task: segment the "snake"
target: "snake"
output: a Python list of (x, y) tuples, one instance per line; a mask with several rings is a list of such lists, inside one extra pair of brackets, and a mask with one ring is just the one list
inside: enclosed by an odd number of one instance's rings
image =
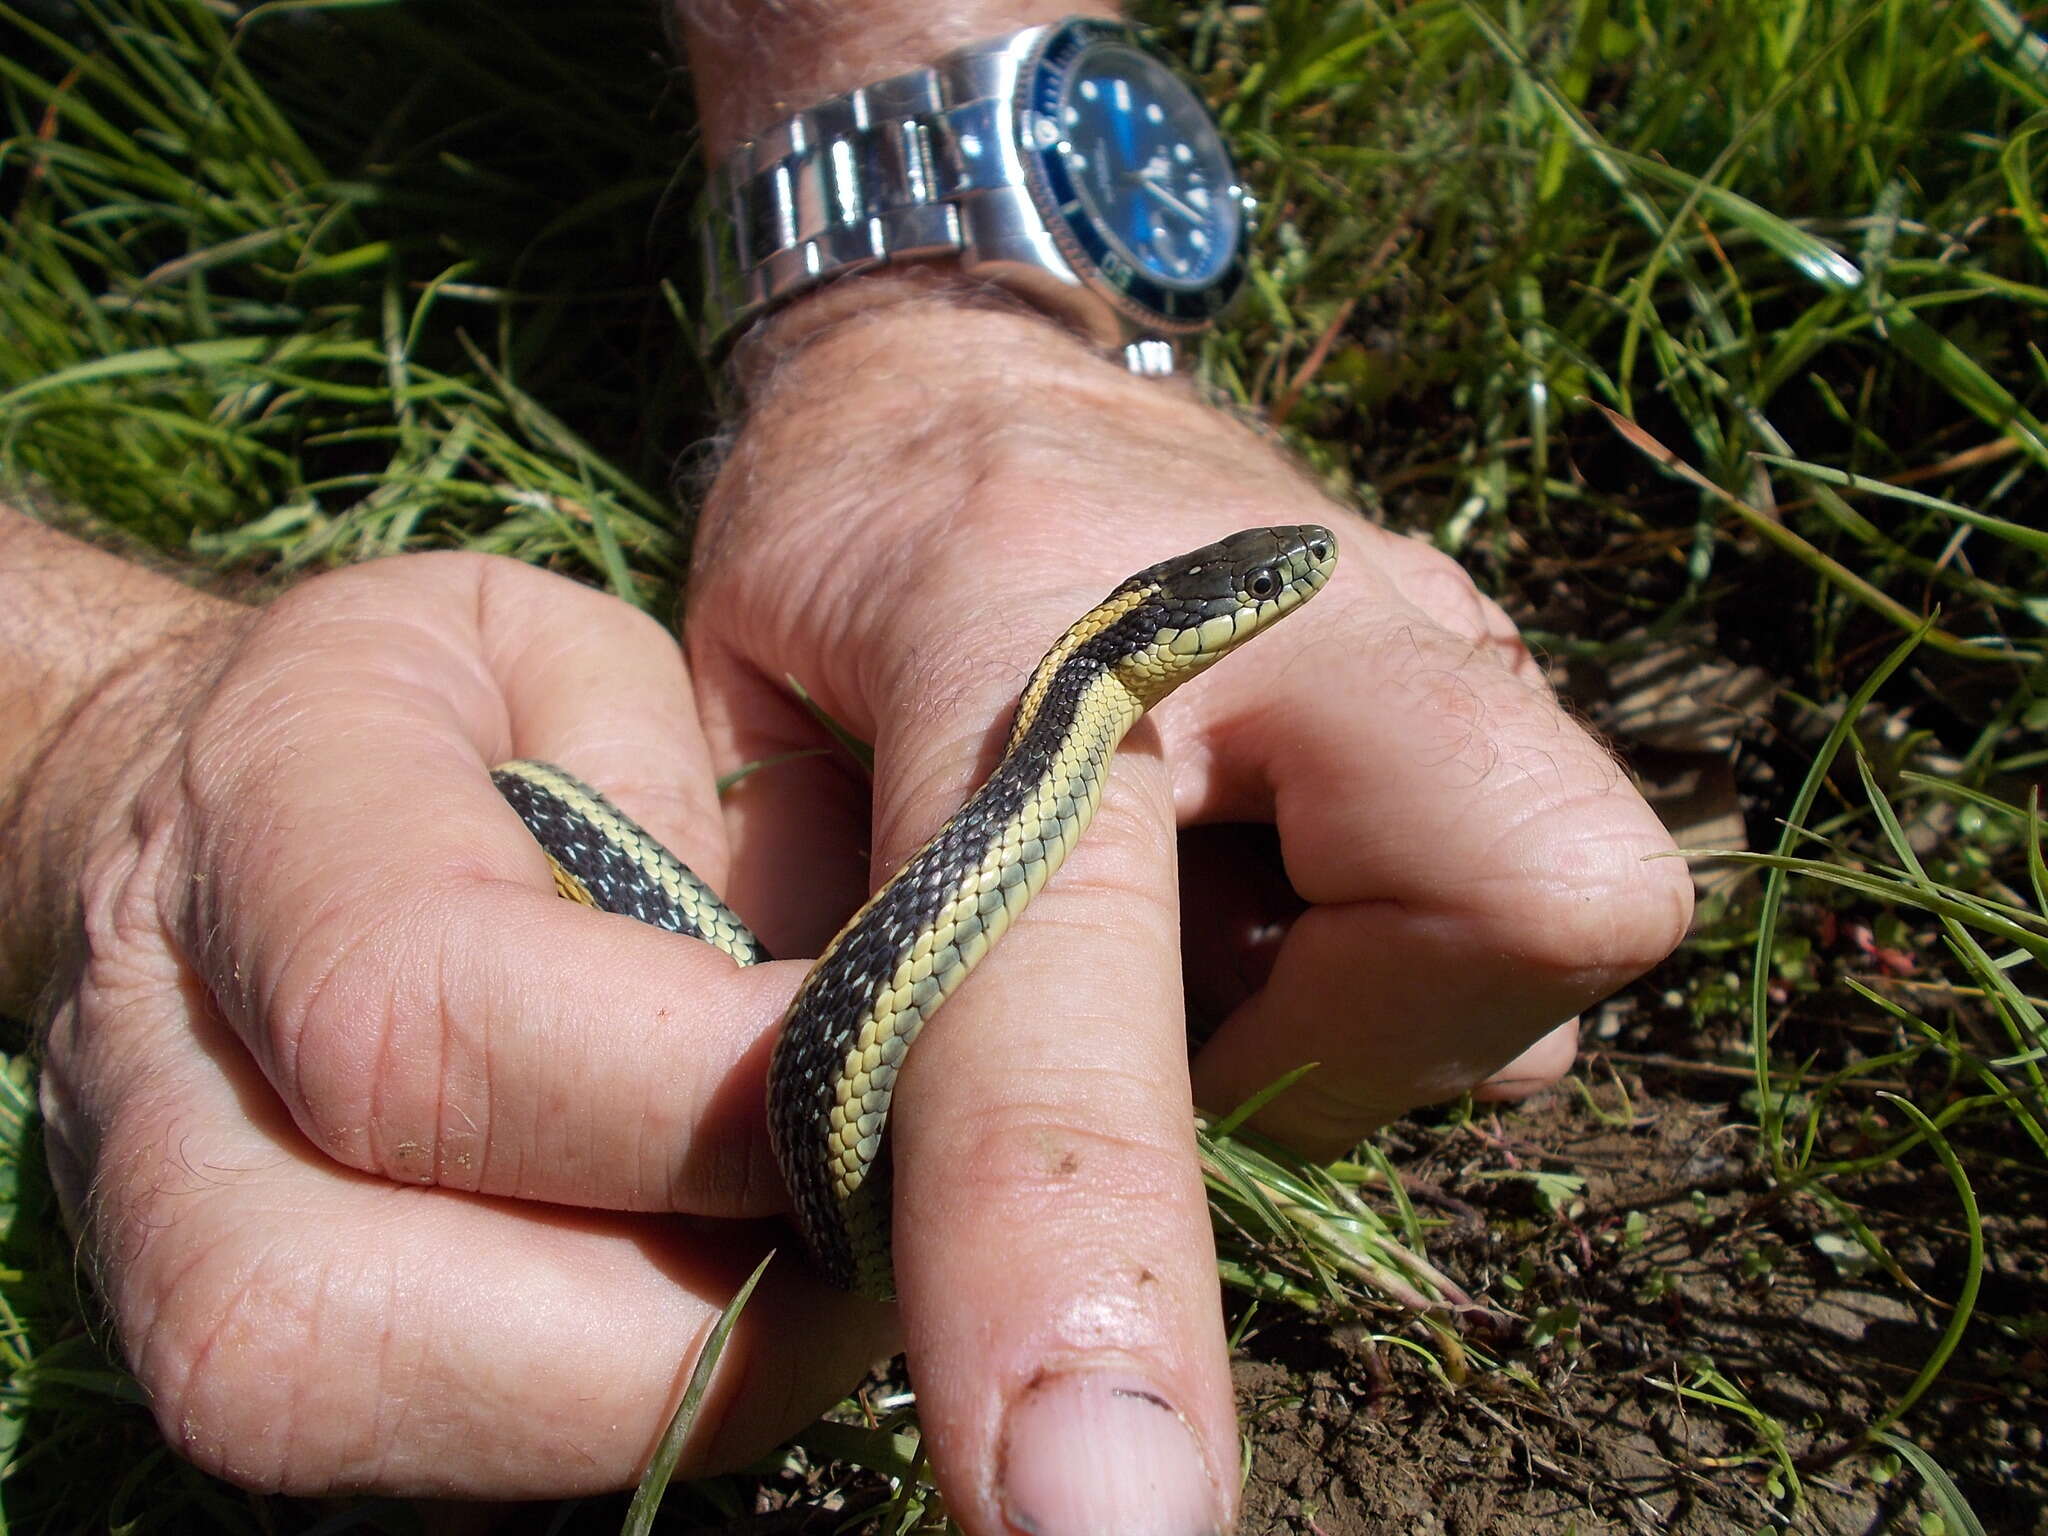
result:
[[(1000, 760), (977, 790), (847, 921), (809, 970), (780, 1023), (768, 1070), (768, 1133), (801, 1236), (817, 1269), (837, 1288), (880, 1299), (892, 1297), (891, 1166), (885, 1135), (896, 1078), (917, 1035), (1051, 878), (1097, 811), (1115, 750), (1142, 715), (1180, 685), (1300, 606), (1331, 579), (1337, 541), (1327, 527), (1301, 525), (1249, 529), (1135, 573), (1072, 624), (1030, 673)], [(495, 786), (545, 853), (559, 895), (712, 944), (742, 966), (768, 959), (764, 947), (724, 901), (657, 840), (598, 792), (559, 766), (517, 759), (492, 770)]]

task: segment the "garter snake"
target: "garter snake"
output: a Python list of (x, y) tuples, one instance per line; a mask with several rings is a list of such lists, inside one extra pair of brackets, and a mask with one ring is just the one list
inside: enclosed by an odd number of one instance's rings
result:
[[(1335, 566), (1335, 540), (1326, 528), (1308, 525), (1250, 530), (1136, 573), (1073, 624), (1039, 663), (1022, 693), (1003, 759), (965, 804), (842, 928), (809, 972), (784, 1017), (769, 1072), (769, 1129), (802, 1235), (825, 1276), (843, 1288), (878, 1297), (892, 1295), (889, 1165), (883, 1135), (897, 1071), (917, 1034), (1058, 867), (1096, 811), (1113, 751), (1146, 708), (1320, 590)], [(561, 895), (711, 942), (743, 965), (766, 958), (764, 949), (726, 905), (658, 842), (593, 790), (557, 767), (522, 760), (495, 769), (493, 781), (546, 852)]]

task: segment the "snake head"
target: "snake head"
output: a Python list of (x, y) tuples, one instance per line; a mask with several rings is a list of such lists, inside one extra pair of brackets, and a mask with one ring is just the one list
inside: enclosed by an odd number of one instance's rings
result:
[(1115, 622), (1090, 639), (1088, 645), (1146, 707), (1231, 650), (1301, 605), (1328, 581), (1336, 561), (1336, 537), (1320, 524), (1249, 529), (1139, 572), (1122, 584), (1103, 607), (1118, 613)]
[(1333, 533), (1318, 524), (1247, 529), (1182, 556), (1162, 562), (1132, 576), (1122, 590), (1158, 589), (1153, 602), (1181, 610), (1196, 625), (1227, 611), (1264, 608), (1270, 604), (1285, 612), (1321, 588), (1334, 568), (1337, 547)]

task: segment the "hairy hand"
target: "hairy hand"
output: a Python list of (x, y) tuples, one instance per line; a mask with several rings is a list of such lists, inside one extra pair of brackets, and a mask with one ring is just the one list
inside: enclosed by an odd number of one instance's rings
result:
[[(178, 637), (97, 690), (40, 762), (18, 820), (64, 834), (43, 865), (73, 871), (84, 940), (56, 982), (42, 1089), (55, 1179), (130, 1359), (168, 1438), (201, 1465), (251, 1487), (504, 1497), (615, 1489), (638, 1476), (715, 1315), (766, 1247), (793, 1241), (769, 1216), (784, 1202), (766, 1145), (761, 1089), (769, 1035), (802, 967), (737, 968), (710, 948), (557, 900), (544, 859), (485, 775), (502, 758), (533, 755), (575, 764), (714, 882), (727, 868), (727, 840), (679, 652), (659, 628), (615, 600), (509, 562), (442, 555), (395, 560), (313, 580), (257, 614), (205, 604)], [(784, 1262), (755, 1294), (685, 1466), (728, 1467), (766, 1450), (836, 1398), (892, 1340), (888, 1310), (835, 1295)]]
[[(1556, 1078), (1570, 1062), (1572, 1015), (1659, 959), (1684, 932), (1691, 887), (1662, 830), (1606, 754), (1560, 711), (1506, 619), (1445, 557), (1334, 508), (1264, 440), (1175, 387), (1130, 378), (1035, 319), (924, 296), (844, 312), (760, 372), (756, 404), (699, 532), (688, 637), (711, 752), (722, 769), (830, 744), (787, 680), (876, 749), (872, 792), (843, 754), (808, 755), (752, 775), (727, 801), (731, 899), (777, 953), (814, 953), (842, 917), (950, 814), (998, 753), (1011, 700), (1052, 637), (1132, 570), (1249, 525), (1325, 521), (1341, 542), (1337, 576), (1308, 608), (1166, 702), (1121, 751), (1097, 822), (1062, 872), (911, 1054), (895, 1098), (896, 1260), (911, 1360), (934, 1462), (952, 1508), (970, 1530), (1194, 1532), (1229, 1523), (1238, 1460), (1211, 1242), (1191, 1131), (1190, 1098), (1223, 1111), (1308, 1060), (1321, 1066), (1260, 1116), (1262, 1127), (1311, 1151), (1333, 1154), (1404, 1109), (1485, 1083), (1507, 1095)], [(1199, 1010), (1223, 1019), (1189, 1071), (1182, 944)], [(1176, 828), (1193, 831), (1176, 879)]]
[[(1225, 1108), (1308, 1059), (1322, 1066), (1265, 1113), (1268, 1130), (1328, 1152), (1406, 1107), (1489, 1079), (1503, 1094), (1554, 1078), (1571, 1056), (1561, 1020), (1659, 957), (1684, 927), (1689, 890), (1661, 832), (1602, 752), (1557, 710), (1502, 617), (1443, 558), (1334, 510), (1264, 442), (1173, 388), (1126, 378), (1035, 319), (925, 301), (855, 314), (776, 366), (707, 510), (692, 598), (697, 707), (674, 644), (619, 603), (512, 564), (459, 556), (397, 560), (314, 580), (257, 614), (206, 604), (93, 690), (38, 761), (12, 825), (50, 829), (26, 863), (71, 882), (81, 930), (53, 989), (44, 1095), (57, 1181), (135, 1368), (171, 1440), (202, 1464), (255, 1487), (512, 1496), (617, 1487), (638, 1474), (714, 1314), (766, 1245), (789, 1242), (761, 1118), (766, 1049), (800, 965), (739, 969), (706, 948), (556, 900), (544, 861), (485, 777), (501, 758), (546, 757), (601, 786), (724, 892), (778, 954), (808, 955), (989, 768), (1022, 678), (1057, 632), (1126, 573), (1245, 525), (1325, 520), (1343, 543), (1337, 580), (1304, 612), (1167, 703), (1121, 752), (1100, 819), (1065, 870), (912, 1054), (897, 1097), (898, 1280), (935, 1466), (968, 1529), (1191, 1531), (1228, 1524), (1236, 1481), (1228, 1376), (1189, 1104)], [(685, 1467), (733, 1465), (797, 1427), (892, 1342), (889, 1314), (825, 1291), (780, 1263), (744, 1319)], [(872, 787), (787, 685), (878, 745)], [(1186, 1010), (1222, 1019), (1189, 1075)], [(720, 808), (713, 772), (763, 763)]]

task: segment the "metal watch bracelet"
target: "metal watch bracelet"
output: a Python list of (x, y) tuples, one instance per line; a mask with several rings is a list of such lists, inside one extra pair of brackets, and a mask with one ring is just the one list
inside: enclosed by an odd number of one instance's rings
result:
[(702, 210), (706, 315), (714, 348), (722, 348), (759, 315), (835, 277), (894, 261), (936, 258), (964, 250), (962, 197), (1007, 187), (1022, 195), (1022, 173), (1001, 121), (1015, 77), (1013, 38), (961, 50), (928, 66), (861, 87), (801, 112), (738, 147), (711, 175)]

